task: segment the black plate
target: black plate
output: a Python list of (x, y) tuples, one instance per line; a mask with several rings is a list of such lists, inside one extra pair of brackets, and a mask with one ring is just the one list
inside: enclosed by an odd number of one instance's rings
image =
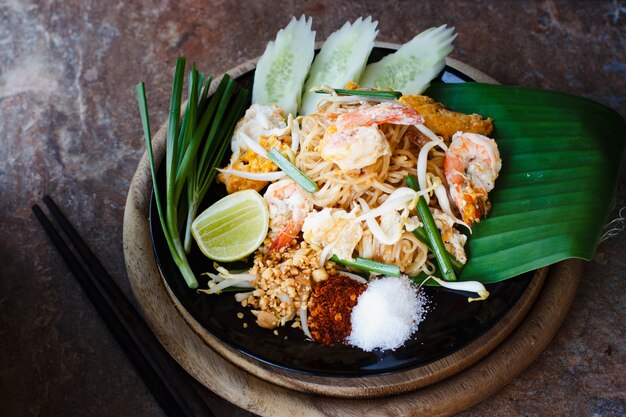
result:
[[(236, 302), (232, 293), (212, 295), (201, 294), (187, 287), (169, 252), (159, 221), (153, 194), (151, 198), (151, 209), (150, 222), (154, 249), (160, 269), (167, 283), (183, 307), (207, 330), (224, 343), (244, 354), (269, 365), (310, 375), (347, 377), (385, 374), (421, 366), (449, 355), (460, 349), (486, 332), (506, 314), (524, 292), (534, 273), (530, 273), (499, 283), (486, 286), (492, 295), (485, 302), (467, 303), (466, 298), (440, 288), (426, 287), (425, 291), (429, 302), (429, 310), (415, 335), (401, 347), (393, 351), (382, 351), (367, 352), (348, 346), (337, 346), (330, 348), (305, 340), (301, 330), (287, 327), (278, 330), (278, 337), (271, 331), (258, 327), (252, 314)], [(203, 256), (195, 246), (188, 260), (200, 282), (201, 288), (207, 284), (199, 274), (212, 270), (212, 261)], [(468, 76), (447, 66), (435, 82), (463, 82), (472, 81)], [(204, 201), (201, 210), (226, 195), (224, 186), (215, 184)], [(253, 80), (254, 70), (236, 78), (240, 85), (250, 87)], [(375, 61), (393, 50), (375, 47), (370, 60)], [(164, 181), (165, 169), (161, 166), (157, 176), (160, 182)], [(236, 316), (239, 312), (244, 314), (243, 320)], [(243, 323), (249, 323), (245, 329)]]

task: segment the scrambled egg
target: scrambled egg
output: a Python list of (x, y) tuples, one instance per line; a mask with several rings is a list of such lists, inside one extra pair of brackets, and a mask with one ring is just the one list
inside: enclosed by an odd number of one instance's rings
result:
[(414, 108), (424, 119), (424, 124), (437, 135), (441, 136), (448, 142), (454, 134), (459, 131), (475, 133), (489, 136), (493, 129), (493, 122), (491, 118), (484, 119), (481, 115), (475, 114), (468, 115), (446, 109), (441, 103), (437, 103), (431, 97), (420, 95), (403, 95), (399, 100), (400, 103)]
[(360, 222), (356, 221), (356, 217), (353, 213), (349, 213), (344, 210), (336, 209), (326, 208), (319, 212), (312, 211), (306, 218), (302, 230), (304, 239), (307, 243), (323, 247), (332, 246), (331, 253), (336, 255), (340, 258), (348, 260), (352, 260), (352, 254), (363, 235), (363, 230)]
[[(291, 126), (285, 122), (283, 111), (277, 105), (267, 106), (253, 104), (246, 112), (244, 116), (236, 125), (231, 142), (232, 155), (229, 165), (225, 168), (241, 171), (256, 173), (276, 172), (278, 168), (273, 162), (258, 154), (245, 144), (248, 139), (257, 143), (268, 152), (273, 146), (283, 153), (289, 152), (291, 143)], [(226, 185), (227, 191), (229, 193), (247, 189), (252, 189), (259, 191), (267, 185), (267, 181), (252, 180), (228, 174), (220, 173), (217, 180)]]

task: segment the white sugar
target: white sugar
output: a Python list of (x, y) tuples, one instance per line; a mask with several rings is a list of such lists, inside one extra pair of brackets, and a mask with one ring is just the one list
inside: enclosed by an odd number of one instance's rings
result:
[(346, 340), (349, 344), (360, 348), (365, 351), (395, 349), (403, 345), (417, 329), (424, 316), (426, 299), (407, 278), (383, 277), (369, 283), (367, 288), (360, 296), (356, 305), (353, 309), (351, 316), (352, 331)]

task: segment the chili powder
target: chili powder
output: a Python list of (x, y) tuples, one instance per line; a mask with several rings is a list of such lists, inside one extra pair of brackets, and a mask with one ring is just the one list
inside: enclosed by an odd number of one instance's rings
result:
[(357, 303), (358, 298), (365, 289), (366, 285), (358, 282), (351, 278), (343, 275), (335, 275), (317, 284), (312, 291), (309, 301), (308, 327), (312, 337), (317, 342), (323, 345), (332, 347), (335, 343), (342, 342), (351, 332), (351, 313), (353, 308)]

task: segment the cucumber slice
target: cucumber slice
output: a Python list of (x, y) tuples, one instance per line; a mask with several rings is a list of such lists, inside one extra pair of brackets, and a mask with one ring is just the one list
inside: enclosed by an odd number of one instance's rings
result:
[(378, 33), (377, 27), (378, 21), (372, 21), (371, 15), (365, 19), (359, 18), (352, 24), (346, 22), (343, 27), (329, 36), (313, 62), (304, 89), (300, 114), (309, 114), (315, 112), (317, 103), (322, 95), (310, 90), (317, 86), (324, 85), (342, 89), (349, 81), (357, 82), (362, 74), (374, 44), (374, 40)]
[(267, 105), (277, 104), (286, 113), (296, 115), (301, 97), (302, 88), (314, 55), (315, 32), (311, 30), (312, 22), (311, 18), (306, 19), (304, 15), (297, 21), (294, 16), (288, 25), (279, 31), (274, 41), (269, 42), (257, 65), (254, 80), (252, 102)]
[(394, 53), (385, 57), (378, 62), (370, 64), (366, 67), (359, 83), (362, 87), (370, 87), (382, 89), (390, 89), (401, 91), (405, 94), (420, 94), (430, 85), (430, 81), (436, 77), (444, 67), (446, 56), (453, 50), (452, 42), (456, 37), (453, 27), (449, 28), (445, 25), (435, 28), (430, 28), (419, 34), (409, 42), (403, 45)]

